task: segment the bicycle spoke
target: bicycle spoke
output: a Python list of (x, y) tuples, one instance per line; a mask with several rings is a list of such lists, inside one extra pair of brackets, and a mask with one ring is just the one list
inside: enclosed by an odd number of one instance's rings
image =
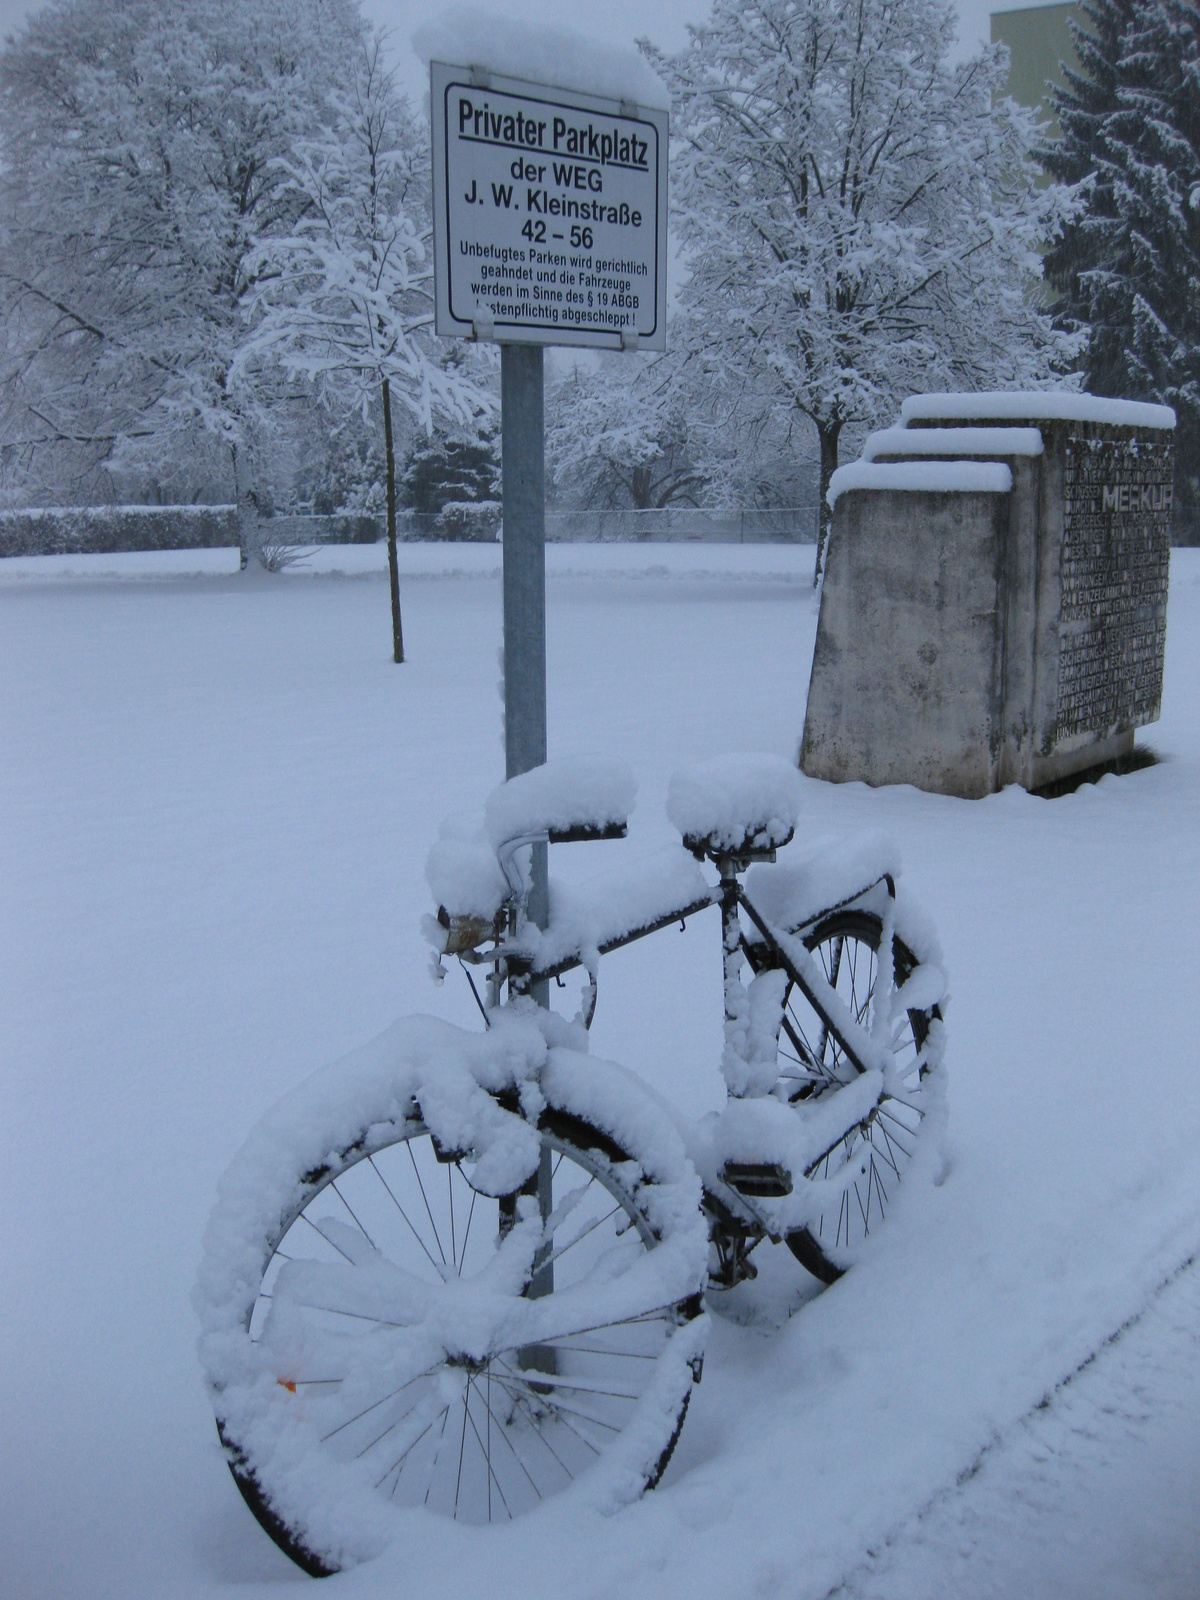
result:
[(627, 1359), (634, 1359), (654, 1362), (658, 1359), (657, 1355), (640, 1352), (618, 1350), (609, 1348), (571, 1345), (563, 1345), (557, 1341), (571, 1336), (564, 1335), (543, 1342), (569, 1353), (575, 1353), (606, 1356)]
[(516, 1385), (551, 1411), (563, 1410), (567, 1414), (577, 1416), (582, 1420), (593, 1422), (614, 1432), (621, 1431), (617, 1427), (587, 1413), (571, 1407), (581, 1405), (577, 1400), (565, 1407), (555, 1394), (542, 1392), (549, 1387), (554, 1375), (541, 1373), (538, 1369), (516, 1371), (501, 1357), (495, 1357), (504, 1376), (497, 1375), (498, 1382)]
[(297, 1302), (303, 1309), (331, 1315), (336, 1315), (373, 1323), (379, 1326), (400, 1329), (407, 1329), (412, 1325), (369, 1314), (356, 1312), (339, 1307), (315, 1304), (305, 1301)]
[(372, 1249), (376, 1248), (369, 1234), (338, 1187), (336, 1179), (331, 1182), (330, 1186), (341, 1202)]
[[(898, 1178), (902, 1176), (900, 1157), (906, 1162), (911, 1161), (915, 1151), (915, 1145), (910, 1150), (894, 1131), (890, 1131), (882, 1118), (877, 1123), (879, 1133), (886, 1147), (889, 1161), (893, 1166)], [(908, 1138), (916, 1138), (913, 1130), (903, 1129)]]
[(440, 1458), (442, 1446), (444, 1442), (450, 1408), (448, 1404), (442, 1414), (442, 1426), (430, 1471), (429, 1480), (422, 1504), (427, 1505)]
[(462, 1252), (459, 1261), (460, 1271), (465, 1261), (467, 1245), (476, 1202), (478, 1197), (477, 1192), (471, 1187), (472, 1197), (470, 1204), (466, 1226), (464, 1230)]
[[(869, 1233), (869, 1224), (867, 1218), (867, 1213), (863, 1206), (862, 1198), (858, 1182), (855, 1182), (854, 1187), (855, 1198), (858, 1204), (859, 1212), (863, 1220), (864, 1234)], [(870, 1196), (870, 1173), (868, 1168), (868, 1204)]]
[[(509, 1436), (509, 1432), (500, 1419), (495, 1417), (489, 1402), (486, 1397), (481, 1394), (482, 1399), (489, 1416), (489, 1420), (494, 1420), (497, 1428), (502, 1438), (512, 1453), (518, 1465), (533, 1489), (539, 1500), (545, 1499), (533, 1478), (512, 1441)], [(534, 1430), (541, 1442), (546, 1443), (541, 1435), (540, 1430)], [(489, 1368), (489, 1384), (491, 1379), (490, 1366)], [(476, 1387), (478, 1391), (478, 1383)]]
[(879, 1131), (887, 1150), (881, 1149), (878, 1145), (874, 1145), (879, 1152), (881, 1157), (892, 1170), (897, 1180), (901, 1177), (900, 1170), (891, 1147), (891, 1143), (885, 1130), (881, 1127)]
[[(349, 1255), (323, 1233), (320, 1228), (302, 1211), (297, 1219), (306, 1223), (323, 1241), (327, 1245), (334, 1250), (353, 1266), (353, 1258)], [(260, 1294), (259, 1298), (266, 1298)]]
[[(544, 1430), (537, 1426), (537, 1420), (527, 1406), (524, 1411), (531, 1425), (534, 1436), (550, 1454), (570, 1481), (574, 1481), (575, 1476), (566, 1465), (545, 1436)], [(556, 1415), (555, 1420), (561, 1425), (565, 1427), (596, 1453), (600, 1453), (578, 1431), (568, 1425), (563, 1418)], [(534, 1484), (535, 1492), (539, 1492), (539, 1499), (543, 1498)], [(524, 1466), (518, 1455), (518, 1460), (524, 1470)], [(521, 1405), (519, 1398), (514, 1404)], [(534, 1482), (531, 1477), (530, 1482)]]
[(460, 1453), (456, 1483), (456, 1490), (453, 1511), (453, 1517), (456, 1521), (460, 1496), (467, 1421), (467, 1413), (465, 1397), (463, 1403), (464, 1414), (462, 1432), (460, 1443)]
[(871, 1159), (871, 1172), (874, 1178), (876, 1191), (879, 1198), (879, 1220), (882, 1221), (886, 1215), (887, 1208), (890, 1203), (890, 1198), (885, 1187), (874, 1153)]
[[(839, 936), (832, 943), (829, 965), (826, 970), (827, 978), (831, 988), (836, 992), (844, 945), (844, 940)], [(829, 1024), (822, 1019), (820, 1046), (817, 1056), (819, 1060), (824, 1058), (830, 1037)]]
[(391, 1199), (394, 1205), (433, 1267), (437, 1270), (437, 1264), (424, 1242), (391, 1188), (375, 1163), (374, 1156), (369, 1156), (368, 1161)]
[[(355, 1415), (341, 1423), (322, 1437), (322, 1442), (326, 1442), (337, 1434), (391, 1399), (413, 1384), (430, 1375), (436, 1370), (435, 1366), (416, 1376), (369, 1405)], [(325, 1380), (339, 1383), (345, 1380)]]
[[(561, 1411), (555, 1410), (555, 1420), (597, 1456), (601, 1454), (601, 1450), (571, 1423)], [(542, 1435), (540, 1430), (535, 1430), (538, 1436), (550, 1451), (558, 1459), (556, 1453)], [(572, 1475), (568, 1471), (568, 1477)]]
[(607, 1221), (619, 1211), (624, 1209), (619, 1203), (602, 1217), (594, 1220), (566, 1245), (552, 1251), (544, 1260), (535, 1262), (535, 1272), (543, 1271), (557, 1261), (590, 1233)]
[(530, 1381), (548, 1389), (569, 1391), (592, 1394), (624, 1400), (637, 1401), (641, 1396), (636, 1392), (631, 1393), (601, 1388), (586, 1381), (574, 1382), (551, 1373), (541, 1373), (540, 1369), (527, 1369), (537, 1371), (538, 1375)]
[(443, 1265), (447, 1265), (445, 1255), (421, 1177), (412, 1150), (411, 1141), (407, 1141), (407, 1148), (425, 1207), (434, 1235), (435, 1240)]
[(884, 1109), (889, 1105), (902, 1106), (920, 1119), (925, 1118), (925, 1108), (914, 1102), (905, 1099), (900, 1095), (889, 1093), (880, 1105), (879, 1116), (886, 1116), (898, 1126), (909, 1132), (916, 1130), (907, 1129), (905, 1124), (892, 1113)]
[(503, 1494), (501, 1487), (492, 1467), (490, 1453), (484, 1445), (476, 1424), (469, 1410), (469, 1396), (473, 1385), (469, 1378), (464, 1397), (464, 1413), (478, 1442), (488, 1475), (489, 1493), (489, 1521), (491, 1520), (490, 1483), (495, 1482), (497, 1491), (508, 1516), (512, 1521), (512, 1513)]
[[(391, 1497), (394, 1498), (404, 1464), (412, 1451), (420, 1441), (432, 1428), (438, 1419), (436, 1415), (421, 1433), (411, 1442), (397, 1459), (388, 1467), (384, 1473), (375, 1483), (375, 1488), (380, 1488), (393, 1471), (399, 1467), (400, 1471), (397, 1475), (397, 1480), (391, 1492)], [(447, 1405), (440, 1414), (443, 1420), (443, 1434), (446, 1419), (450, 1409)], [(433, 1468), (436, 1468), (436, 1455)], [(427, 1488), (426, 1501), (429, 1493)]]
[[(411, 1410), (405, 1412), (391, 1423), (358, 1451), (355, 1454), (354, 1460), (361, 1459), (371, 1450), (404, 1422), (412, 1416)], [(427, 1431), (428, 1427), (433, 1425), (431, 1421), (423, 1431)]]
[(579, 1420), (595, 1425), (615, 1434), (621, 1431), (618, 1426), (608, 1423), (599, 1418), (564, 1405), (556, 1400), (549, 1401), (544, 1397), (538, 1395), (528, 1382), (513, 1376), (508, 1378), (498, 1377), (496, 1381), (506, 1388), (516, 1388), (519, 1394), (523, 1394), (531, 1400), (542, 1400), (548, 1410), (555, 1415), (573, 1416)]
[(536, 1342), (543, 1343), (551, 1343), (559, 1339), (579, 1337), (609, 1328), (644, 1325), (650, 1325), (663, 1321), (668, 1314), (675, 1312), (675, 1303), (669, 1303), (632, 1317), (617, 1318), (611, 1321), (568, 1330), (558, 1334), (548, 1334)]

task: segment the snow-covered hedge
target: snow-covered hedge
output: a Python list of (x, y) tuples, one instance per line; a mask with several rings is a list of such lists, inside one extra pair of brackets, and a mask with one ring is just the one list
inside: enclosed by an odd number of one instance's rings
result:
[(17, 556), (78, 553), (105, 554), (122, 551), (211, 548), (238, 545), (237, 508), (231, 505), (150, 507), (136, 506), (60, 507), (0, 511), (0, 556)]
[[(0, 511), (0, 556), (16, 556), (234, 547), (239, 543), (237, 510), (233, 505), (155, 507), (135, 506), (59, 507)], [(261, 521), (260, 532), (273, 543), (298, 545), (372, 543), (386, 536), (382, 520), (352, 511), (326, 515), (281, 515)]]

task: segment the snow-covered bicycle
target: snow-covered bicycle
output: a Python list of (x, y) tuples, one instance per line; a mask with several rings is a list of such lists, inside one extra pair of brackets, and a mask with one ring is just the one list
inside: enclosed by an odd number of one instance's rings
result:
[[(783, 1241), (815, 1276), (830, 1283), (852, 1263), (883, 1219), (942, 1108), (944, 968), (929, 924), (898, 890), (895, 853), (879, 838), (775, 861), (796, 830), (801, 780), (778, 758), (737, 757), (693, 767), (673, 778), (667, 808), (684, 841), (578, 891), (551, 884), (545, 928), (529, 915), (532, 852), (551, 843), (624, 837), (635, 791), (623, 765), (586, 760), (552, 763), (499, 786), (478, 819), (446, 823), (426, 869), (439, 911), (425, 921), (439, 977), (446, 957), (486, 970), (482, 1034), (416, 1016), (309, 1080), (264, 1117), (224, 1177), (196, 1292), (202, 1353), (226, 1454), (241, 1491), (266, 1531), (309, 1573), (328, 1574), (378, 1552), (416, 1507), (479, 1523), (518, 1516), (558, 1492), (613, 1510), (659, 1480), (678, 1436), (703, 1359), (706, 1289), (727, 1290), (756, 1273), (751, 1255), (764, 1240)], [(726, 1107), (696, 1122), (678, 1117), (632, 1074), (586, 1053), (602, 954), (716, 907), (723, 927)], [(579, 1014), (570, 1022), (537, 1002), (573, 968), (585, 973)]]

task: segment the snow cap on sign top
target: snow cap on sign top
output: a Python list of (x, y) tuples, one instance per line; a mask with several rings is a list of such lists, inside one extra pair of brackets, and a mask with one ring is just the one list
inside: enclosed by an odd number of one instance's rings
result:
[(668, 817), (686, 840), (709, 840), (713, 849), (737, 849), (749, 840), (761, 846), (784, 844), (792, 832), (800, 814), (801, 780), (797, 769), (780, 757), (764, 754), (726, 755), (679, 770), (670, 779), (666, 806)]
[(417, 55), (427, 66), (432, 60), (466, 68), (483, 68), (499, 75), (588, 94), (632, 102), (643, 107), (670, 111), (670, 93), (636, 49), (615, 46), (541, 24), (534, 25), (473, 7), (454, 7), (427, 22), (413, 34), (412, 43)]

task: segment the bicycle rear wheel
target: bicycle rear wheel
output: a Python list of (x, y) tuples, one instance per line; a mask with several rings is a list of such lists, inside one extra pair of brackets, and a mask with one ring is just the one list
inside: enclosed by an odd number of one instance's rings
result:
[[(935, 1005), (927, 1010), (909, 1010), (897, 1021), (891, 1041), (902, 1088), (899, 1094), (884, 1096), (866, 1121), (853, 1128), (806, 1176), (819, 1179), (833, 1178), (850, 1162), (865, 1162), (865, 1171), (843, 1190), (837, 1206), (786, 1236), (789, 1248), (805, 1268), (826, 1284), (834, 1282), (851, 1266), (868, 1238), (883, 1224), (915, 1155), (928, 1112), (927, 1067), (920, 1056), (939, 1011)], [(827, 980), (860, 1023), (871, 1027), (883, 933), (883, 921), (873, 913), (848, 909), (825, 918), (805, 936), (804, 944), (818, 959)], [(788, 984), (779, 1039), (780, 1078), (792, 1103), (804, 1104), (853, 1079), (857, 1070), (796, 986)], [(899, 989), (918, 965), (918, 957), (900, 938), (892, 938), (894, 984)]]

